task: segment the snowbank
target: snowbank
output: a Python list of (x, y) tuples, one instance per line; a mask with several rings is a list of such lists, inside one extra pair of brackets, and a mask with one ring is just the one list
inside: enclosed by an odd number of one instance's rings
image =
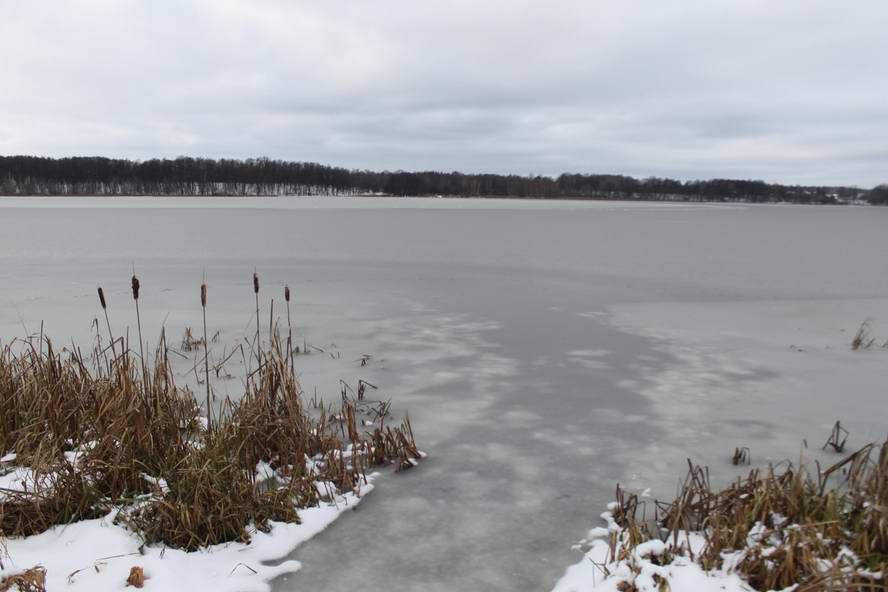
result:
[[(678, 545), (671, 539), (667, 542), (656, 540), (647, 541), (629, 551), (623, 538), (624, 532), (614, 521), (611, 512), (605, 512), (601, 516), (608, 524), (607, 528), (594, 528), (579, 545), (588, 547), (581, 561), (570, 567), (554, 587), (553, 592), (616, 592), (626, 590), (636, 590), (640, 592), (660, 592), (664, 589), (674, 592), (747, 592), (753, 589), (736, 575), (719, 571), (706, 572), (692, 560), (685, 556), (673, 554), (690, 550), (693, 555), (699, 553), (705, 543), (702, 537), (690, 532), (678, 537)], [(627, 558), (620, 560), (613, 559), (609, 542), (611, 537), (616, 537), (615, 554), (619, 557), (625, 547)], [(660, 557), (673, 557), (664, 565), (660, 565)], [(668, 583), (668, 589), (662, 586), (663, 582)], [(626, 586), (632, 583), (636, 588)]]
[[(48, 590), (62, 590), (92, 592), (116, 591), (124, 589), (131, 567), (143, 566), (146, 578), (144, 589), (167, 592), (190, 592), (196, 590), (212, 590), (216, 592), (264, 592), (270, 590), (270, 581), (277, 576), (299, 570), (302, 564), (294, 560), (271, 563), (284, 558), (298, 546), (322, 531), (345, 511), (354, 509), (363, 497), (374, 488), (371, 482), (356, 491), (339, 496), (332, 502), (300, 510), (301, 524), (272, 522), (270, 532), (251, 532), (252, 542), (217, 545), (198, 552), (187, 552), (156, 546), (143, 547), (138, 537), (122, 526), (113, 524), (116, 511), (101, 519), (83, 521), (54, 528), (41, 534), (21, 539), (7, 539), (0, 579), (40, 564), (47, 569), (46, 586)], [(368, 475), (368, 482), (378, 475)]]

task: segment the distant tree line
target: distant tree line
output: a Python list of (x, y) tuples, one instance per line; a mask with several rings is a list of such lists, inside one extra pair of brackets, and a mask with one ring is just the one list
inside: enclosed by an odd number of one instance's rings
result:
[(888, 184), (882, 184), (870, 191), (867, 197), (869, 203), (876, 205), (888, 205)]
[(852, 187), (802, 186), (773, 184), (762, 181), (718, 179), (699, 181), (683, 181), (654, 177), (642, 179), (621, 175), (595, 174), (563, 174), (558, 177), (460, 173), (351, 170), (314, 163), (292, 162), (265, 158), (237, 159), (176, 158), (139, 161), (98, 157), (47, 158), (28, 156), (0, 156), (0, 195), (172, 195), (179, 196), (324, 195), (465, 196), (536, 198), (569, 198), (643, 200), (823, 203), (845, 203), (860, 201), (888, 205), (888, 184), (868, 191)]

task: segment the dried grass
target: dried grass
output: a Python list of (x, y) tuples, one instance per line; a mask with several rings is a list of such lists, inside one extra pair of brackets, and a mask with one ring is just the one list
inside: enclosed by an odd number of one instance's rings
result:
[(182, 351), (189, 352), (196, 351), (203, 348), (205, 344), (205, 340), (203, 338), (194, 336), (193, 331), (191, 327), (186, 327), (180, 344), (180, 348)]
[[(728, 569), (740, 574), (756, 590), (784, 589), (795, 586), (798, 591), (827, 590), (847, 590), (866, 591), (885, 590), (882, 574), (888, 574), (888, 444), (870, 444), (831, 466), (812, 474), (806, 466), (755, 470), (721, 490), (712, 488), (707, 470), (689, 462), (689, 471), (677, 496), (671, 503), (656, 503), (656, 516), (651, 524), (640, 515), (637, 497), (619, 488), (612, 518), (624, 529), (621, 547), (613, 537), (611, 549), (616, 559), (626, 558), (639, 543), (655, 538), (673, 542), (673, 552), (681, 546), (682, 532), (693, 531), (704, 536), (706, 544), (699, 556), (693, 558), (705, 569)], [(743, 552), (729, 564), (725, 561), (733, 552)], [(663, 564), (671, 560), (669, 556), (657, 559)]]
[[(321, 497), (314, 482), (330, 483), (342, 493), (365, 481), (368, 467), (393, 462), (399, 470), (414, 465), (420, 456), (408, 418), (399, 428), (385, 425), (388, 406), (345, 396), (338, 407), (306, 406), (289, 357), (279, 338), (273, 337), (258, 369), (249, 377), (245, 394), (236, 402), (227, 401), (208, 432), (200, 404), (191, 390), (176, 385), (163, 341), (149, 369), (127, 348), (118, 353), (97, 343), (91, 359), (76, 351), (57, 352), (46, 337), (40, 343), (17, 341), (0, 350), (0, 451), (16, 452), (15, 465), (32, 469), (34, 476), (21, 491), (0, 491), (0, 536), (29, 536), (56, 525), (99, 516), (118, 508), (117, 520), (133, 529), (146, 541), (191, 550), (226, 541), (249, 541), (251, 529), (268, 530), (270, 521), (299, 522), (297, 508), (319, 504)], [(271, 466), (275, 475), (271, 480), (256, 476), (258, 464)], [(362, 428), (372, 422), (373, 431)]]
[(46, 570), (41, 566), (36, 566), (18, 574), (12, 575), (0, 580), (0, 592), (5, 592), (13, 590), (20, 592), (46, 592), (45, 584), (46, 576)]

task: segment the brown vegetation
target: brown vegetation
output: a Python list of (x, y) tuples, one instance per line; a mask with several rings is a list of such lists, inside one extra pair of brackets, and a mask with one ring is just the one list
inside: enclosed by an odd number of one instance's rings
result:
[[(831, 466), (812, 473), (806, 466), (757, 469), (720, 490), (712, 488), (707, 470), (689, 462), (689, 472), (676, 498), (670, 503), (657, 503), (653, 523), (640, 516), (638, 498), (618, 487), (613, 519), (624, 529), (620, 539), (614, 534), (611, 539), (611, 556), (616, 560), (626, 560), (637, 545), (655, 538), (672, 543), (668, 552), (654, 559), (660, 564), (668, 564), (674, 554), (688, 554), (706, 570), (729, 570), (740, 574), (756, 590), (784, 589), (795, 586), (797, 591), (829, 590), (884, 591), (883, 574), (888, 574), (888, 444), (887, 440), (883, 445), (870, 444)], [(705, 538), (705, 546), (696, 556), (681, 543), (685, 532), (697, 532)]]
[(46, 570), (41, 566), (36, 566), (20, 573), (3, 578), (0, 582), (0, 592), (6, 592), (11, 590), (15, 590), (19, 592), (46, 592), (45, 584), (46, 576)]
[[(307, 404), (292, 367), (290, 352), (283, 352), (283, 341), (275, 335), (261, 354), (261, 365), (249, 375), (242, 398), (224, 401), (210, 424), (192, 390), (176, 385), (163, 337), (151, 364), (145, 363), (118, 339), (119, 351), (98, 342), (91, 356), (84, 356), (79, 349), (57, 351), (48, 338), (16, 341), (0, 350), (0, 452), (15, 452), (14, 464), (31, 472), (20, 490), (0, 490), (0, 536), (30, 536), (56, 525), (105, 515), (116, 508), (116, 520), (136, 531), (147, 543), (160, 543), (188, 550), (229, 541), (249, 541), (249, 527), (267, 531), (270, 521), (298, 522), (298, 508), (316, 505), (331, 492), (319, 492), (315, 482), (331, 483), (339, 492), (348, 492), (366, 480), (367, 471), (377, 464), (394, 463), (399, 469), (412, 467), (419, 455), (408, 418), (399, 426), (387, 425), (388, 405), (345, 396), (339, 405)], [(273, 476), (258, 471), (256, 465), (270, 467)]]

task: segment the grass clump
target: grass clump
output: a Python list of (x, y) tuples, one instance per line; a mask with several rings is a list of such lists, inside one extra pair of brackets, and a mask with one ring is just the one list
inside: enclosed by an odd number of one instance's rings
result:
[(40, 533), (58, 524), (64, 524), (99, 517), (103, 514), (98, 506), (101, 497), (97, 489), (67, 463), (46, 464), (42, 470), (46, 473), (34, 472), (24, 477), (20, 483), (21, 489), (5, 491), (0, 506), (0, 531), (5, 536), (29, 536)]
[(269, 520), (300, 523), (294, 499), (298, 497), (298, 484), (291, 482), (282, 487), (259, 488), (247, 470), (240, 466), (235, 457), (222, 449), (230, 443), (216, 438), (209, 446), (186, 455), (170, 474), (162, 495), (156, 495), (144, 502), (133, 505), (122, 513), (121, 520), (140, 533), (147, 543), (162, 543), (173, 547), (191, 550), (228, 541), (249, 542), (248, 527), (253, 526), (261, 530), (268, 530)]
[[(652, 523), (640, 518), (638, 498), (617, 487), (617, 502), (612, 505), (611, 519), (619, 528), (610, 541), (610, 556), (614, 561), (632, 562), (634, 550), (643, 543), (657, 539), (666, 543), (651, 562), (665, 566), (677, 555), (688, 557), (710, 572), (739, 574), (755, 590), (847, 590), (866, 591), (885, 590), (884, 579), (888, 573), (888, 440), (880, 446), (872, 443), (828, 468), (813, 471), (806, 466), (757, 469), (720, 490), (712, 488), (707, 470), (689, 462), (689, 471), (676, 498), (668, 503), (656, 503), (656, 515)], [(626, 581), (624, 589), (633, 590), (631, 581)]]

